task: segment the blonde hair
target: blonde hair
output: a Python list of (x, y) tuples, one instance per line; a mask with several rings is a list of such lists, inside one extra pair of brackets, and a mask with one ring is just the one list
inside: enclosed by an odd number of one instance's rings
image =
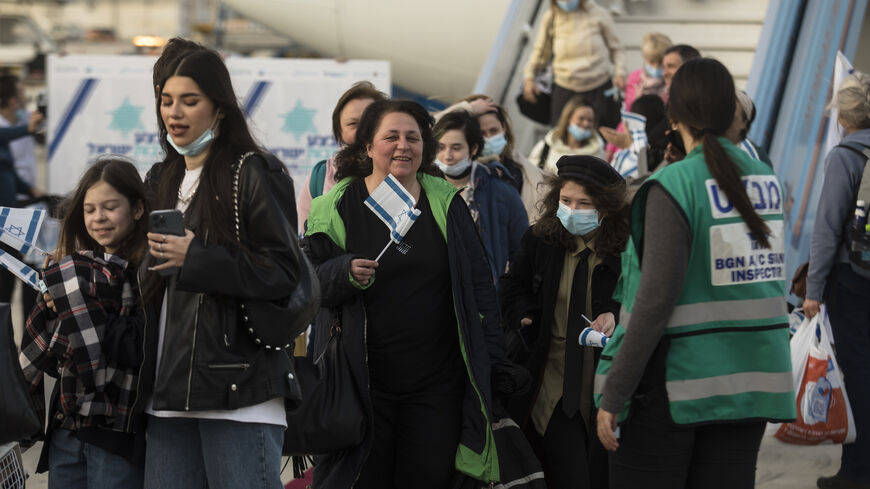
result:
[(573, 114), (578, 108), (587, 107), (593, 111), (594, 115), (594, 124), (593, 131), (599, 127), (599, 116), (595, 107), (590, 100), (582, 95), (576, 95), (567, 102), (562, 111), (558, 122), (554, 130), (554, 136), (566, 144), (568, 143), (568, 127), (570, 124), (570, 120)]
[(861, 72), (855, 71), (843, 80), (838, 89), (835, 96), (835, 101), (832, 103), (838, 111), (841, 118), (852, 126), (857, 129), (863, 129), (870, 128), (870, 76)]
[(673, 44), (670, 38), (665, 34), (657, 32), (649, 32), (644, 35), (641, 47), (641, 54), (646, 60), (660, 64), (661, 63), (666, 50), (672, 46)]

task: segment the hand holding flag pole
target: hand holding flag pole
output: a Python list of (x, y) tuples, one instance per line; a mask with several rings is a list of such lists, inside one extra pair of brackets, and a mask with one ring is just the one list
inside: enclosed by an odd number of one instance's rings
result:
[(390, 235), (390, 239), (374, 261), (379, 261), (380, 259), (392, 243), (399, 244), (415, 221), (420, 216), (421, 211), (415, 208), (404, 211), (398, 218), (396, 228), (391, 230)]

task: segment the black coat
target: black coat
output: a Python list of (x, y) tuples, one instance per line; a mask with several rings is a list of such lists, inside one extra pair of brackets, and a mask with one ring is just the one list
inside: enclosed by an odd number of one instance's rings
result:
[[(463, 426), (460, 443), (480, 453), (487, 439), (488, 423), (493, 421), (494, 394), (500, 394), (499, 387), (510, 383), (511, 367), (505, 359), (496, 295), (487, 260), (473, 221), (462, 198), (457, 194), (450, 200), (446, 216), (447, 243), (454, 301), (471, 372), (480, 391), (479, 399), (469, 382), (466, 389), (463, 413)], [(325, 349), (329, 336), (328, 328), (336, 316), (341, 318), (344, 347), (354, 371), (356, 385), (362, 396), (369, 420), (374, 419), (369, 389), (369, 375), (367, 366), (366, 313), (361, 292), (348, 280), (351, 260), (359, 257), (345, 251), (326, 233), (309, 229), (309, 233), (302, 245), (315, 267), (321, 284), (322, 308), (315, 322), (316, 328), (314, 354), (315, 358)], [(334, 489), (350, 488), (354, 484), (371, 448), (372, 423), (368, 422), (366, 436), (361, 445), (348, 450), (319, 457), (315, 465), (314, 487)], [(481, 400), (487, 413), (485, 418), (481, 412)], [(333, 196), (336, 210), (340, 199)], [(435, 193), (426, 193), (433, 200)]]
[[(276, 300), (289, 296), (296, 286), (299, 272), (299, 256), (289, 248), (297, 245), (297, 236), (292, 226), (295, 216), (293, 184), (280, 162), (272, 158), (250, 157), (242, 167), (239, 184), (240, 232), (247, 252), (208, 242), (208, 233), (192, 215), (185, 215), (185, 227), (192, 229), (196, 236), (191, 243), (182, 268), (164, 282), (168, 292), (167, 319), (159, 374), (155, 373), (160, 300), (146, 305), (146, 324), (143, 341), (145, 353), (134, 410), (140, 411), (151, 394), (155, 410), (227, 410), (258, 404), (276, 397), (298, 399), (302, 396), (288, 351), (265, 351), (239, 324), (239, 302), (252, 299)], [(149, 173), (145, 182), (155, 189), (163, 164), (158, 162)], [(139, 271), (142, 277), (153, 264), (149, 254)]]
[[(525, 367), (532, 373), (533, 385), (529, 391), (512, 399), (508, 407), (511, 417), (522, 426), (527, 422), (539, 390), (546, 363), (559, 286), (566, 250), (560, 246), (548, 244), (533, 234), (532, 227), (523, 236), (520, 249), (511, 263), (509, 271), (501, 277), (499, 298), (507, 337), (509, 358)], [(612, 297), (620, 272), (620, 258), (607, 256), (592, 272), (591, 302), (592, 308), (591, 315), (586, 314), (592, 319), (605, 312), (612, 312), (618, 321), (619, 304)], [(520, 320), (526, 317), (533, 318), (532, 325), (520, 329)]]

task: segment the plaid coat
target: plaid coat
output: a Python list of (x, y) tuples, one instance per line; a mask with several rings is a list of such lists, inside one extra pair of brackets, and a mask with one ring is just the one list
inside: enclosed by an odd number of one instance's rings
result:
[(43, 279), (58, 311), (56, 316), (40, 297), (26, 324), (19, 359), (25, 377), (30, 384), (35, 403), (44, 411), (42, 380), (45, 372), (59, 377), (60, 389), (60, 408), (65, 416), (64, 428), (73, 429), (77, 427), (93, 426), (126, 432), (131, 406), (134, 400), (138, 369), (127, 362), (118, 362), (105, 356), (103, 344), (108, 328), (112, 327), (112, 318), (129, 316), (138, 303), (135, 269), (128, 270), (128, 263), (119, 257), (107, 254), (84, 251), (66, 257), (45, 270)]

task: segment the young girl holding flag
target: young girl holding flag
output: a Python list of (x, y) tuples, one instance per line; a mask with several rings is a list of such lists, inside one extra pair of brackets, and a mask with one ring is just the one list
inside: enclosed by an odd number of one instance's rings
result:
[(52, 399), (48, 426), (38, 471), (49, 470), (49, 488), (141, 488), (143, 484), (144, 432), (133, 432), (130, 414), (141, 357), (141, 333), (144, 322), (141, 312), (136, 271), (147, 250), (146, 236), (148, 204), (144, 185), (134, 165), (123, 159), (107, 158), (97, 162), (86, 171), (73, 194), (64, 205), (64, 221), (56, 254), (57, 262), (45, 269), (43, 279), (48, 290), (38, 301), (27, 322), (21, 348), (20, 362), (38, 405), (43, 403), (43, 372), (58, 378)]

